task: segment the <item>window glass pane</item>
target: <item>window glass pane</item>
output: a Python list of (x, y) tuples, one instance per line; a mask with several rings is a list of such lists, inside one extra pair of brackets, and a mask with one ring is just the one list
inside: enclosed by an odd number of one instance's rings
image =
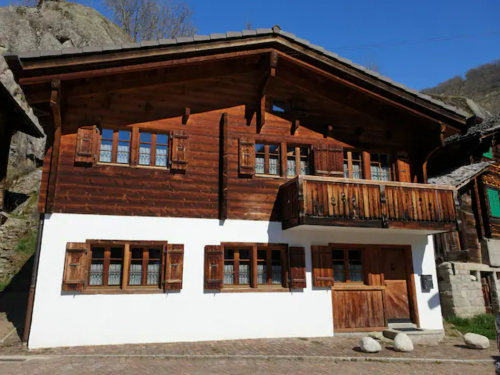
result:
[(113, 139), (113, 135), (114, 131), (111, 129), (102, 129), (101, 136), (102, 134), (102, 139), (112, 140)]
[(265, 151), (265, 145), (263, 144), (255, 144), (255, 151), (258, 153), (264, 153)]
[(344, 271), (345, 269), (345, 265), (343, 261), (333, 261), (333, 270), (336, 271)]
[(361, 254), (362, 256), (361, 250), (349, 250), (349, 260), (361, 260)]
[(271, 253), (272, 261), (272, 284), (281, 284), (282, 280), (281, 259), (281, 252), (278, 250), (272, 250), (272, 255)]
[(121, 247), (114, 247), (110, 249), (110, 258), (117, 259), (121, 259), (122, 257), (123, 251)]
[(380, 181), (381, 179), (381, 171), (378, 165), (372, 165), (371, 168), (371, 176), (372, 180), (376, 180)]
[(332, 258), (336, 260), (343, 260), (344, 258), (344, 251), (342, 250), (333, 250), (332, 254)]
[(131, 251), (132, 258), (130, 266), (129, 285), (141, 285), (142, 281), (142, 268), (143, 248), (136, 248)]
[(274, 155), (270, 155), (269, 160), (269, 174), (272, 175), (279, 175), (279, 157)]
[(249, 260), (250, 258), (250, 250), (240, 250), (240, 260)]
[(155, 164), (157, 166), (161, 166), (166, 167), (167, 165), (168, 146), (157, 145), (156, 147)]
[(152, 141), (152, 134), (150, 133), (145, 132), (141, 132), (140, 135), (140, 142), (151, 143)]
[(263, 155), (256, 155), (256, 159), (255, 170), (256, 173), (261, 174), (265, 173), (265, 156)]
[(277, 145), (269, 145), (269, 152), (272, 153), (276, 154), (279, 153), (279, 146)]
[(259, 260), (257, 266), (257, 283), (260, 284), (267, 284), (267, 266), (265, 261)]
[(102, 162), (108, 162), (108, 163), (112, 161), (112, 146), (113, 142), (111, 141), (103, 140), (101, 143), (100, 152), (100, 156), (99, 161)]
[(141, 142), (139, 150), (139, 162), (138, 160), (139, 165), (150, 165), (151, 148), (151, 144), (142, 144)]
[(225, 261), (224, 264), (224, 284), (228, 284), (230, 285), (234, 284), (234, 262), (232, 261)]
[(121, 281), (122, 265), (122, 260), (120, 259), (118, 260), (110, 260), (109, 270), (108, 275), (108, 285), (113, 286), (120, 285)]
[(129, 153), (130, 143), (128, 142), (119, 142), (118, 145), (117, 159), (117, 163), (126, 164), (130, 163), (129, 162)]
[(147, 285), (158, 285), (160, 280), (161, 253), (161, 249), (149, 249), (149, 257), (147, 273)]
[(89, 285), (103, 285), (104, 262), (103, 260), (92, 260), (90, 271)]
[(361, 169), (361, 164), (358, 162), (353, 161), (352, 163), (353, 173), (353, 178), (356, 179), (360, 179), (362, 178)]
[(344, 178), (348, 178), (349, 177), (348, 162), (346, 161), (344, 161), (343, 166), (344, 174)]
[(234, 259), (234, 250), (229, 249), (225, 249), (224, 254), (225, 252), (224, 258), (227, 259)]
[(104, 259), (104, 248), (100, 247), (94, 247), (96, 248), (92, 248), (92, 259)]
[(250, 266), (248, 262), (243, 263), (241, 262), (240, 261), (239, 270), (239, 284), (249, 284), (250, 282)]
[(295, 176), (296, 174), (296, 164), (295, 157), (288, 157), (287, 160), (287, 176)]
[(303, 175), (310, 175), (309, 162), (309, 160), (307, 160), (301, 159), (300, 163), (300, 174)]
[(168, 135), (164, 134), (157, 134), (156, 137), (156, 144), (164, 144), (164, 145), (168, 144)]
[(309, 149), (305, 147), (301, 147), (300, 150), (300, 155), (303, 156), (308, 156), (309, 154)]
[(135, 259), (142, 259), (143, 257), (143, 249), (141, 248), (134, 248), (136, 249), (132, 249), (132, 258)]
[(119, 141), (130, 141), (130, 131), (119, 131)]
[(343, 272), (334, 272), (334, 282), (344, 282), (346, 281), (345, 277), (345, 273)]

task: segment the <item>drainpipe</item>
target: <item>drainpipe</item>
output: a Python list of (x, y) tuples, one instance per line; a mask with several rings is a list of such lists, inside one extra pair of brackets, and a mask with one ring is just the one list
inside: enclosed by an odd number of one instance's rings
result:
[(34, 254), (33, 268), (28, 299), (28, 303), (27, 308), (25, 324), (22, 341), (24, 343), (28, 343), (29, 336), (31, 328), (32, 315), (34, 302), (36, 284), (37, 278), (40, 253), (42, 236), (44, 223), (44, 214), (42, 213), (39, 217), (39, 222), (35, 253)]

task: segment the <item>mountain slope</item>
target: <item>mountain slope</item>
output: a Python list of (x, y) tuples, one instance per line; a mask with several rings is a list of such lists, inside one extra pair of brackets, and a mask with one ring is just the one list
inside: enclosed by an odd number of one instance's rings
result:
[(490, 63), (481, 65), (466, 72), (465, 79), (459, 76), (454, 77), (432, 88), (424, 89), (423, 92), (429, 94), (452, 96), (462, 96), (467, 97), (473, 100), (482, 107), (492, 114), (500, 114), (500, 59)]

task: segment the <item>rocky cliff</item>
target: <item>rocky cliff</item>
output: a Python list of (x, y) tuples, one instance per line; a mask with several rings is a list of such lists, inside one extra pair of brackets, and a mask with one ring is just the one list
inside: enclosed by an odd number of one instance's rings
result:
[[(94, 45), (117, 44), (131, 41), (130, 37), (115, 24), (107, 19), (94, 9), (78, 4), (61, 1), (46, 1), (40, 1), (37, 7), (10, 6), (0, 9), (0, 80), (9, 91), (32, 118), (37, 121), (28, 105), (20, 88), (13, 79), (12, 73), (1, 55), (6, 51), (14, 52), (79, 47)], [(41, 165), (45, 149), (45, 139), (37, 139), (19, 132), (13, 136), (10, 152), (6, 186), (9, 196), (5, 213), (0, 216), (0, 290), (27, 259), (33, 249), (37, 223), (36, 204), (41, 173), (38, 169)]]

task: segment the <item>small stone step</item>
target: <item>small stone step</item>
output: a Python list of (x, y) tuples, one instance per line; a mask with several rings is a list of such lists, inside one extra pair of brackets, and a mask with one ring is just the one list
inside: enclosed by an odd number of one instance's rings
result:
[(417, 327), (417, 325), (413, 323), (409, 322), (399, 322), (397, 323), (388, 323), (388, 328), (391, 329), (416, 329)]
[(408, 329), (387, 329), (383, 331), (383, 336), (392, 340), (393, 340), (398, 333), (402, 332), (406, 334), (410, 338), (414, 344), (427, 345), (436, 345), (443, 340), (445, 335), (444, 330), (435, 330), (415, 328), (406, 330)]

